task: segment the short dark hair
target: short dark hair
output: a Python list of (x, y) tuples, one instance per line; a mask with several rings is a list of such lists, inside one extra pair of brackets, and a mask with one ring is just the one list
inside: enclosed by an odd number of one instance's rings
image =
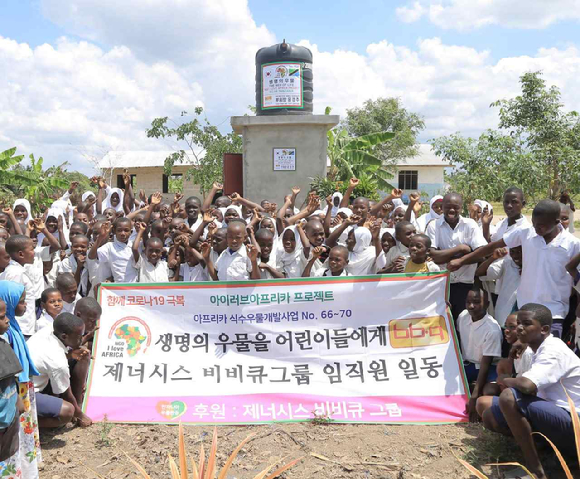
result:
[(84, 327), (84, 323), (83, 319), (70, 313), (64, 312), (57, 316), (53, 323), (53, 329), (56, 334), (72, 334), (74, 330), (80, 327)]
[(414, 226), (411, 222), (404, 220), (400, 220), (395, 226), (395, 235), (399, 233), (403, 230), (403, 228), (410, 226)]
[(83, 231), (84, 234), (86, 235), (88, 231), (88, 225), (85, 223), (79, 221), (75, 221), (71, 224), (71, 228), (74, 226), (80, 227)]
[(83, 239), (89, 242), (89, 238), (85, 235), (87, 234), (80, 234), (82, 235), (77, 235), (72, 238), (71, 240), (71, 244), (75, 241), (81, 239)]
[(342, 254), (345, 255), (347, 260), (348, 260), (349, 256), (349, 251), (347, 247), (340, 245), (338, 245), (331, 248), (330, 252), (331, 254), (334, 249), (334, 251), (338, 251)]
[(68, 273), (63, 273), (59, 274), (57, 278), (55, 283), (57, 288), (61, 290), (65, 288), (70, 287), (74, 284), (76, 285), (76, 281), (73, 274), (66, 272)]
[(197, 202), (201, 207), (201, 201), (198, 197), (194, 196), (191, 196), (187, 198), (185, 202), (186, 204), (192, 202)]
[(263, 228), (259, 228), (255, 235), (256, 239), (270, 239), (274, 237), (274, 235), (269, 229)]
[(160, 238), (156, 237), (150, 237), (147, 241), (145, 246), (146, 248), (153, 245), (151, 244), (153, 243), (159, 243), (160, 246), (163, 247), (163, 242)]
[(449, 200), (454, 197), (459, 198), (462, 204), (463, 202), (463, 198), (461, 194), (454, 192), (449, 192), (444, 196), (443, 201)]
[(46, 288), (41, 294), (41, 299), (40, 297), (41, 303), (46, 303), (47, 300), (49, 295), (55, 293), (59, 293), (60, 295), (60, 291), (56, 288)]
[(413, 240), (415, 240), (419, 239), (424, 241), (425, 243), (426, 248), (429, 249), (431, 246), (431, 241), (430, 237), (422, 233), (418, 233), (420, 234), (416, 234), (413, 236)]
[(241, 218), (233, 218), (228, 221), (228, 227), (237, 223), (238, 223), (244, 227), (244, 231), (247, 225), (245, 221)]
[(488, 296), (486, 292), (481, 286), (481, 282), (477, 283), (474, 283), (474, 285), (472, 289), (470, 289), (468, 293), (471, 292), (479, 294), (484, 300), (484, 302), (489, 302), (489, 300)]
[(127, 223), (131, 224), (131, 219), (130, 219), (126, 217), (118, 217), (113, 223), (113, 230), (117, 230), (115, 229), (122, 223)]
[(546, 199), (541, 201), (533, 208), (532, 216), (549, 218), (555, 221), (559, 219), (560, 215), (560, 203), (550, 199)]
[(532, 313), (534, 319), (538, 321), (542, 326), (552, 326), (553, 320), (552, 314), (550, 310), (545, 306), (540, 304), (534, 303), (528, 303), (519, 308), (519, 311), (524, 311)]
[(79, 300), (76, 304), (74, 310), (75, 314), (78, 313), (82, 316), (84, 314), (90, 312), (96, 312), (100, 316), (102, 313), (102, 308), (98, 302), (94, 298), (90, 297), (84, 297)]
[(503, 195), (504, 196), (508, 194), (516, 194), (520, 196), (523, 202), (524, 200), (525, 202), (525, 198), (523, 190), (517, 187), (513, 186), (506, 189)]
[(11, 257), (15, 254), (19, 252), (24, 250), (28, 244), (32, 241), (28, 236), (15, 234), (9, 237), (6, 242), (5, 250)]

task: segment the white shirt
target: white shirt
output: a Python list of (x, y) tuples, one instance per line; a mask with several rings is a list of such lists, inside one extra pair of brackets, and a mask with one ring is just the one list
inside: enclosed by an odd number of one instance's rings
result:
[[(76, 272), (78, 264), (74, 256), (72, 255), (59, 262), (58, 270), (58, 274), (63, 273), (70, 273), (74, 275)], [(87, 296), (89, 292), (88, 289), (89, 273), (87, 268), (88, 264), (87, 265), (88, 257), (84, 266), (80, 276), (80, 283), (78, 286), (78, 292), (83, 296)]]
[[(488, 244), (484, 237), (480, 228), (474, 220), (460, 216), (458, 223), (453, 230), (443, 217), (430, 222), (426, 229), (426, 235), (430, 237), (432, 243), (432, 247), (443, 250), (448, 249), (464, 244), (468, 245), (473, 250)], [(450, 273), (450, 282), (472, 284), (474, 281), (475, 270), (477, 269), (477, 264), (463, 266), (455, 272)]]
[(495, 308), (495, 318), (500, 326), (504, 327), (507, 318), (511, 313), (516, 302), (518, 289), (521, 279), (520, 269), (510, 257), (507, 256), (492, 263), (489, 267), (485, 276), (479, 277), (483, 281), (490, 281), (497, 280), (495, 291), (499, 294)]
[(537, 235), (533, 227), (515, 229), (506, 234), (503, 239), (509, 248), (522, 246), (523, 260), (523, 265), (520, 284), (517, 295), (517, 303), (521, 306), (527, 303), (537, 303), (542, 304), (549, 308), (554, 318), (565, 318), (569, 309), (569, 299), (572, 293), (573, 279), (565, 270), (565, 266), (574, 256), (580, 252), (580, 240), (559, 226), (560, 233), (547, 245), (543, 237)]
[(276, 270), (285, 273), (286, 278), (296, 278), (301, 277), (304, 270), (308, 262), (307, 258), (305, 257), (303, 248), (296, 246), (294, 253), (286, 253), (281, 246), (277, 254)]
[(478, 369), (483, 356), (501, 357), (501, 349), (503, 338), (501, 328), (494, 318), (487, 313), (481, 320), (474, 322), (466, 309), (459, 316), (457, 321), (461, 344), (463, 359), (475, 364)]
[(231, 251), (229, 247), (225, 249), (219, 257), (215, 264), (215, 268), (217, 271), (218, 279), (221, 281), (233, 281), (248, 280), (252, 269), (251, 261), (248, 257), (245, 245), (243, 245), (236, 251)]
[(514, 358), (514, 369), (516, 373), (516, 377), (520, 377), (531, 368), (533, 358), (534, 354), (530, 347), (527, 347), (521, 355), (520, 358)]
[(537, 396), (569, 411), (570, 411), (564, 389), (565, 388), (576, 407), (580, 409), (580, 360), (568, 346), (561, 340), (550, 335), (542, 343), (532, 358), (531, 368), (521, 376), (532, 381), (538, 388)]
[(16, 319), (22, 331), (23, 335), (30, 336), (34, 334), (36, 330), (36, 309), (34, 293), (35, 289), (33, 284), (24, 267), (13, 260), (10, 261), (4, 272), (0, 274), (0, 280), (12, 281), (21, 284), (25, 287), (26, 297), (25, 301), (26, 305), (26, 312), (21, 316), (17, 316)]
[(35, 300), (40, 298), (43, 290), (44, 290), (43, 263), (45, 261), (50, 261), (51, 257), (50, 246), (46, 246), (44, 247), (39, 247), (35, 248), (35, 252), (34, 263), (24, 265), (24, 269), (32, 284), (33, 289), (32, 293)]
[(50, 381), (53, 394), (58, 395), (64, 393), (70, 386), (70, 374), (68, 362), (66, 354), (68, 348), (54, 335), (53, 329), (49, 327), (45, 327), (32, 336), (28, 341), (27, 344), (33, 362), (40, 374), (39, 376), (33, 376), (33, 380), (36, 392), (42, 392), (46, 387)]
[(139, 259), (136, 263), (132, 258), (132, 265), (138, 272), (138, 282), (143, 283), (161, 283), (169, 281), (167, 261), (159, 259), (155, 265), (151, 264), (144, 256), (139, 255)]
[(75, 298), (73, 302), (69, 303), (63, 300), (63, 305), (62, 312), (64, 312), (74, 314), (74, 312), (76, 304), (82, 297), (77, 293)]
[[(329, 277), (333, 276), (333, 275), (330, 269), (324, 268), (319, 268), (315, 273), (310, 276), (315, 277)], [(350, 276), (345, 267), (339, 276)]]
[(385, 267), (389, 266), (400, 256), (406, 259), (410, 258), (408, 247), (404, 246), (400, 241), (396, 241), (396, 245), (389, 250), (385, 257)]
[(522, 228), (526, 228), (531, 226), (531, 225), (524, 215), (513, 224), (508, 226), (508, 218), (501, 220), (496, 226), (496, 230), (491, 236), (491, 241), (493, 242), (502, 239), (505, 234), (515, 229)]
[[(115, 282), (136, 282), (138, 275), (137, 270), (133, 267), (132, 262), (133, 257), (132, 248), (128, 245), (115, 240), (106, 244), (97, 249), (97, 254), (100, 265), (110, 268), (111, 273)], [(106, 279), (101, 276), (101, 280)]]
[(209, 281), (209, 277), (205, 268), (199, 263), (195, 266), (191, 266), (187, 263), (182, 263), (180, 266), (180, 270), (179, 274), (184, 282)]
[(37, 331), (39, 331), (44, 328), (47, 327), (52, 327), (54, 320), (44, 309), (40, 317), (38, 318), (37, 323)]

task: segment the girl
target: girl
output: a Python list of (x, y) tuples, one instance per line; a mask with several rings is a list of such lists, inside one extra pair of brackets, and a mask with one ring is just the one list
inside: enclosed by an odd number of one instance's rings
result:
[(40, 317), (37, 321), (37, 331), (42, 329), (45, 327), (52, 327), (53, 320), (62, 312), (63, 306), (63, 302), (61, 294), (59, 290), (55, 288), (48, 288), (43, 291), (41, 295), (41, 303), (42, 313)]
[(349, 261), (346, 267), (347, 272), (351, 275), (363, 275), (372, 274), (372, 268), (374, 264), (376, 256), (375, 247), (371, 246), (372, 236), (370, 231), (365, 227), (356, 226), (348, 233), (347, 242), (347, 247), (349, 251)]
[(442, 212), (443, 196), (437, 195), (430, 199), (430, 211), (427, 213), (419, 217), (416, 222), (416, 227), (418, 232), (424, 233), (428, 224), (433, 220), (435, 220), (441, 217)]
[(30, 203), (27, 199), (17, 199), (14, 203), (13, 208), (14, 214), (17, 219), (23, 220), (26, 224), (29, 220), (33, 219), (31, 212), (31, 208)]
[(302, 227), (301, 223), (285, 228), (281, 237), (281, 246), (278, 251), (276, 269), (284, 274), (286, 278), (294, 278), (301, 277), (304, 270), (308, 262), (308, 258), (310, 254), (310, 243)]

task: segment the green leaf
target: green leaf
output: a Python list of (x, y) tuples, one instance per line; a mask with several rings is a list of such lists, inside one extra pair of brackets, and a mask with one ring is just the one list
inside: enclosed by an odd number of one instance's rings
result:
[(378, 132), (358, 137), (352, 140), (345, 146), (345, 150), (357, 150), (364, 149), (376, 146), (386, 142), (394, 138), (395, 134), (391, 132)]

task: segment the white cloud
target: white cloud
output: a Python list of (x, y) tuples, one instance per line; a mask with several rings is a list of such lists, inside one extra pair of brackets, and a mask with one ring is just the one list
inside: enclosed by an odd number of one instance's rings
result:
[(433, 24), (446, 29), (467, 30), (492, 25), (498, 25), (511, 28), (533, 29), (544, 28), (563, 20), (580, 20), (580, 2), (576, 0), (432, 0), (416, 0), (407, 6), (396, 8), (396, 14), (400, 20), (407, 23), (412, 23), (426, 15)]

